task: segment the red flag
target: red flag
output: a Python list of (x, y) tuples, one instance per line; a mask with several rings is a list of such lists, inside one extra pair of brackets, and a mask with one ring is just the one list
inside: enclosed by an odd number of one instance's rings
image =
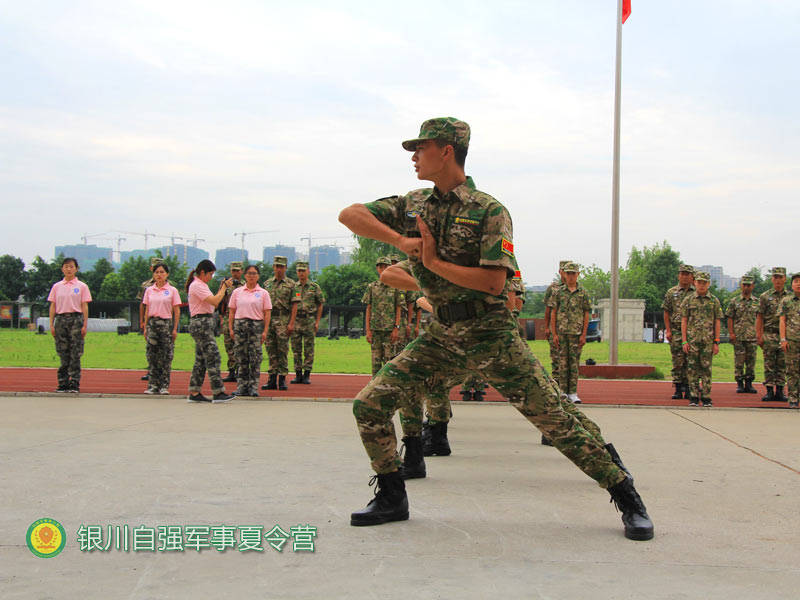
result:
[(622, 0), (622, 11), (621, 22), (624, 24), (631, 13), (631, 0)]

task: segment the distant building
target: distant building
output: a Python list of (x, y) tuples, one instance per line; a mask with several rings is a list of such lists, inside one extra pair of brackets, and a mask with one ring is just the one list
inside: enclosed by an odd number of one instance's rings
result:
[(290, 265), (297, 260), (297, 250), (293, 247), (282, 245), (274, 245), (276, 246), (264, 247), (263, 250), (263, 263), (266, 265), (272, 265), (275, 256), (285, 256), (287, 259), (287, 264)]
[(194, 267), (202, 260), (209, 258), (209, 253), (202, 249), (190, 245), (180, 244), (176, 244), (169, 246), (164, 246), (158, 249), (165, 258), (172, 256), (176, 257), (178, 261)]
[(135, 249), (137, 250), (125, 251), (120, 251), (120, 263), (124, 263), (132, 258), (144, 257), (142, 258), (148, 259), (153, 256), (156, 256), (156, 249)]
[(315, 272), (319, 272), (328, 265), (340, 265), (340, 251), (338, 247), (330, 245), (324, 245), (320, 246), (314, 246), (310, 248), (309, 266), (311, 271)]
[(352, 253), (348, 251), (345, 251), (340, 253), (340, 265), (344, 265), (351, 264), (352, 262)]
[(723, 267), (710, 265), (703, 265), (694, 268), (695, 270), (708, 272), (710, 276), (712, 284), (718, 288), (728, 291), (732, 291), (738, 288), (739, 286), (740, 279), (726, 275), (723, 271)]
[(215, 266), (219, 269), (227, 268), (230, 263), (236, 261), (248, 261), (248, 254), (246, 249), (243, 254), (242, 248), (226, 247), (227, 248), (217, 249), (215, 256)]
[(99, 247), (95, 245), (81, 244), (79, 245), (64, 245), (55, 247), (55, 257), (62, 255), (65, 257), (74, 257), (78, 262), (82, 271), (92, 270), (96, 262), (102, 258), (112, 262), (112, 248)]

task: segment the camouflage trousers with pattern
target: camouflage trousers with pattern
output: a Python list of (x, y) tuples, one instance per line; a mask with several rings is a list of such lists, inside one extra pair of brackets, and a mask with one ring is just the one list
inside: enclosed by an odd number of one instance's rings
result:
[(687, 357), (687, 372), (690, 398), (699, 399), (709, 399), (711, 391), (711, 373), (713, 354), (713, 343), (690, 343), (689, 350)]
[(400, 353), (411, 340), (405, 333), (405, 329), (403, 326), (398, 332), (398, 337), (397, 341), (393, 345), (393, 353), (392, 358)]
[(372, 376), (374, 377), (382, 367), (386, 363), (396, 356), (396, 344), (391, 342), (391, 334), (392, 330), (371, 330), (371, 356)]
[(452, 410), (449, 395), (451, 389), (458, 384), (460, 377), (438, 373), (431, 373), (424, 386), (425, 390), (422, 396), (410, 395), (398, 406), (402, 431), (404, 436), (417, 437), (421, 435), (424, 414), (430, 425), (449, 422), (452, 416)]
[(172, 319), (167, 319), (152, 317), (147, 321), (147, 353), (149, 381), (149, 387), (154, 390), (168, 389), (170, 384), (171, 368), (174, 352), (174, 342), (172, 336)]
[(225, 350), (226, 350), (227, 360), (227, 370), (230, 371), (237, 368), (236, 349), (236, 345), (234, 339), (231, 337), (229, 329), (229, 319), (227, 315), (221, 318), (221, 326)]
[(401, 463), (397, 450), (397, 440), (392, 418), (399, 406), (420, 406), (431, 378), (439, 372), (462, 378), (472, 372), (476, 372), (496, 389), (552, 442), (555, 447), (605, 489), (625, 480), (625, 475), (613, 462), (606, 449), (580, 422), (574, 415), (566, 411), (561, 401), (561, 392), (519, 335), (516, 324), (508, 310), (492, 312), (479, 319), (458, 322), (448, 326), (434, 320), (426, 331), (409, 344), (402, 353), (386, 364), (357, 396), (352, 407), (361, 438), (374, 470), (380, 474), (394, 472)]
[(688, 381), (687, 356), (683, 351), (683, 344), (680, 331), (680, 328), (672, 330), (672, 338), (669, 344), (672, 363), (671, 375), (673, 383), (685, 383)]
[(295, 323), (295, 327), (291, 337), (291, 344), (293, 355), (295, 371), (302, 370), (312, 371), (314, 359), (315, 336), (316, 334), (314, 326), (315, 322), (315, 317), (297, 317)]
[(64, 387), (72, 381), (79, 384), (81, 377), (81, 366), (80, 361), (84, 348), (84, 339), (80, 332), (83, 326), (83, 313), (63, 313), (55, 316), (54, 325), (54, 337), (56, 350), (60, 359), (60, 364), (57, 374), (59, 387)]
[(786, 352), (788, 395), (790, 401), (795, 402), (800, 401), (800, 341), (792, 341), (791, 339), (788, 343), (788, 348)]
[(734, 344), (734, 354), (735, 378), (746, 378), (753, 379), (755, 376), (755, 371), (756, 353), (757, 345), (756, 341), (736, 341)]
[(559, 382), (561, 390), (567, 394), (572, 394), (577, 392), (580, 359), (582, 348), (580, 341), (580, 335), (575, 335), (563, 334), (559, 336)]
[(224, 392), (224, 385), (221, 378), (220, 369), (221, 358), (215, 337), (216, 315), (210, 314), (190, 318), (189, 332), (195, 343), (195, 359), (190, 379), (189, 393), (200, 393), (200, 391), (207, 371), (213, 394)]
[(774, 333), (765, 331), (763, 335), (763, 344), (762, 348), (764, 361), (764, 372), (765, 370), (764, 384), (772, 386), (783, 386), (786, 382), (786, 365), (785, 354), (780, 347), (780, 337), (778, 332)]
[(269, 374), (287, 375), (288, 371), (289, 336), (287, 330), (290, 317), (288, 314), (274, 315), (271, 319), (265, 344), (267, 352), (269, 364)]
[(556, 382), (560, 381), (559, 368), (560, 358), (559, 351), (558, 347), (554, 345), (552, 334), (548, 338), (549, 348), (550, 352), (551, 368), (551, 376)]
[(259, 384), (262, 359), (261, 337), (264, 329), (264, 320), (234, 319), (235, 348), (237, 371), (237, 379), (238, 387), (244, 391), (249, 388), (256, 389)]

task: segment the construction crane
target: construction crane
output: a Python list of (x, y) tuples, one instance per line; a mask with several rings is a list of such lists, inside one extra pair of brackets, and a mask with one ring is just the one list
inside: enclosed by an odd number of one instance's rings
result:
[(84, 245), (88, 245), (88, 239), (91, 238), (99, 237), (108, 235), (108, 232), (103, 232), (105, 233), (93, 234), (89, 235), (85, 234), (82, 236), (80, 236), (80, 238), (83, 242)]
[[(313, 237), (314, 242), (315, 241), (336, 239), (347, 238), (352, 238), (352, 235), (336, 235), (338, 236), (317, 237)], [(308, 236), (300, 238), (301, 241), (308, 240), (308, 256), (309, 264), (311, 261), (312, 237), (310, 233)], [(319, 253), (317, 252), (315, 256), (315, 268), (313, 269), (315, 272), (319, 272)]]
[(195, 233), (194, 237), (190, 238), (184, 238), (187, 242), (191, 242), (193, 246), (193, 247), (197, 248), (199, 242), (203, 241), (207, 241), (205, 239), (196, 237), (198, 236)]
[(126, 238), (119, 236), (118, 236), (116, 240), (117, 248), (116, 253), (117, 251), (117, 259), (118, 263), (122, 264), (121, 255), (121, 243), (126, 240)]
[(244, 246), (245, 242), (245, 238), (247, 235), (251, 235), (271, 233), (275, 233), (280, 230), (264, 230), (266, 231), (243, 232), (234, 233), (234, 236), (240, 236), (241, 240), (241, 259), (244, 264), (245, 258), (245, 251)]
[(148, 248), (148, 237), (156, 237), (156, 234), (152, 233), (148, 233), (146, 229), (143, 233), (141, 232), (117, 231), (116, 233), (131, 235), (144, 236), (144, 249), (147, 250)]

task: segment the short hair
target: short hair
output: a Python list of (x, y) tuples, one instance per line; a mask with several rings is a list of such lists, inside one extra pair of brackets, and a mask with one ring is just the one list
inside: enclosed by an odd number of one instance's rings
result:
[(467, 147), (453, 145), (451, 142), (439, 139), (435, 139), (434, 141), (439, 148), (443, 148), (448, 145), (452, 146), (454, 150), (454, 159), (457, 165), (464, 168), (467, 155), (468, 151)]
[(250, 268), (255, 269), (258, 275), (259, 274), (260, 276), (260, 269), (257, 264), (249, 264), (244, 270), (245, 275)]
[(159, 268), (163, 268), (168, 275), (170, 271), (168, 264), (162, 262), (158, 263), (153, 266), (153, 273)]
[(66, 263), (71, 262), (74, 264), (76, 269), (79, 269), (79, 265), (77, 260), (75, 258), (71, 257), (64, 257), (61, 263), (62, 268)]

